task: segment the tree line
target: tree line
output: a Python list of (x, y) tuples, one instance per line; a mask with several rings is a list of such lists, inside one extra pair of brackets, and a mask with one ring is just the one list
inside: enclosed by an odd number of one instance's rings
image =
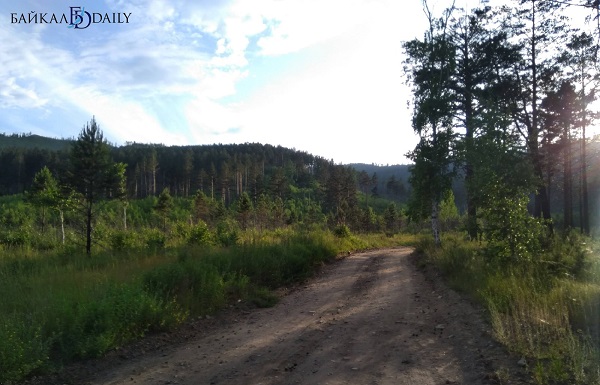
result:
[[(421, 141), (409, 155), (413, 161), (411, 183), (414, 191), (410, 212), (414, 218), (430, 217), (436, 243), (440, 244), (438, 216), (440, 203), (456, 178), (463, 178), (466, 191), (466, 230), (472, 240), (482, 236), (508, 243), (509, 253), (518, 254), (519, 237), (536, 223), (543, 223), (548, 233), (552, 233), (557, 222), (566, 231), (577, 227), (584, 235), (591, 232), (590, 218), (594, 202), (590, 202), (590, 166), (598, 154), (589, 154), (590, 145), (598, 149), (588, 131), (598, 116), (593, 106), (598, 86), (598, 6), (591, 1), (576, 3), (536, 0), (518, 0), (509, 5), (464, 10), (453, 6), (436, 15), (424, 0), (423, 9), (428, 19), (428, 27), (422, 38), (404, 42), (406, 56), (404, 72), (413, 92), (413, 126)], [(569, 21), (575, 6), (586, 10), (588, 23)]]
[[(402, 211), (399, 204), (407, 197), (403, 181), (392, 176), (379, 183), (376, 172), (371, 175), (307, 153), (275, 146), (252, 143), (232, 145), (188, 146), (168, 146), (130, 143), (120, 147), (110, 146), (96, 121), (92, 119), (83, 128), (77, 139), (69, 141), (65, 150), (49, 150), (42, 147), (24, 148), (11, 147), (0, 150), (0, 161), (4, 166), (0, 178), (4, 195), (25, 192), (25, 200), (39, 210), (39, 228), (43, 233), (50, 217), (54, 214), (59, 224), (61, 242), (65, 243), (65, 228), (76, 229), (85, 243), (85, 249), (90, 254), (94, 240), (95, 225), (107, 206), (114, 212), (119, 206), (121, 221), (112, 225), (124, 230), (131, 226), (132, 210), (136, 212), (150, 198), (150, 211), (161, 220), (155, 226), (169, 232), (168, 219), (178, 216), (178, 220), (193, 224), (204, 223), (216, 229), (227, 217), (233, 219), (239, 228), (268, 228), (297, 223), (326, 225), (331, 227), (346, 226), (356, 231), (397, 230)], [(185, 215), (175, 213), (177, 201), (183, 202)], [(396, 198), (398, 206), (380, 196)], [(21, 222), (7, 219), (5, 228), (12, 222)], [(8, 243), (20, 243), (9, 237)]]

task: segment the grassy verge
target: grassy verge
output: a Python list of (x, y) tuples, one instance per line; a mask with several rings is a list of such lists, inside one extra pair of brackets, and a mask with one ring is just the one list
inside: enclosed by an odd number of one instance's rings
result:
[(558, 238), (551, 241), (544, 253), (529, 261), (495, 259), (486, 251), (485, 244), (463, 241), (459, 235), (449, 235), (444, 239), (442, 248), (436, 248), (431, 240), (424, 238), (417, 244), (424, 257), (423, 263), (434, 264), (445, 276), (452, 287), (470, 295), (486, 306), (496, 338), (517, 355), (525, 358), (534, 383), (539, 384), (600, 384), (600, 332), (598, 322), (600, 318), (600, 261), (596, 252), (579, 237)]
[(149, 333), (174, 327), (192, 316), (211, 314), (229, 302), (241, 300), (251, 302), (258, 306), (272, 306), (277, 300), (271, 289), (303, 280), (311, 276), (317, 267), (343, 253), (354, 250), (405, 244), (411, 239), (401, 236), (390, 238), (380, 235), (338, 237), (327, 231), (299, 233), (284, 230), (259, 234), (243, 233), (241, 242), (228, 248), (189, 244), (156, 250), (151, 248), (99, 253), (90, 258), (67, 250), (42, 255), (26, 250), (13, 249), (0, 254), (0, 384), (15, 383), (30, 375), (54, 370), (74, 360), (100, 356), (108, 351)]

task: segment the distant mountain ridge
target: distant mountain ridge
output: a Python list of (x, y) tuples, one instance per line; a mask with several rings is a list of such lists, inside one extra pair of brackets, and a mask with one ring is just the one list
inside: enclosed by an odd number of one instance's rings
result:
[[(26, 134), (19, 134), (15, 133), (11, 134), (4, 133), (0, 133), (0, 149), (12, 148), (35, 149), (55, 151), (65, 150), (69, 148), (74, 139), (62, 139), (52, 138), (30, 133)], [(359, 172), (364, 170), (371, 176), (375, 171), (381, 179), (387, 179), (392, 175), (405, 181), (408, 179), (410, 165), (399, 164), (395, 165), (383, 165), (360, 163), (350, 163), (345, 165), (352, 167)], [(113, 146), (116, 147), (135, 146), (144, 147), (156, 147), (156, 144), (133, 143), (127, 143), (122, 146)], [(195, 147), (196, 145), (183, 146), (186, 147)]]
[(410, 169), (411, 165), (400, 164), (394, 165), (382, 165), (359, 163), (351, 163), (347, 165), (359, 172), (364, 171), (368, 174), (371, 175), (376, 172), (379, 180), (388, 180), (392, 176), (405, 182), (407, 182), (410, 175)]
[(73, 141), (72, 139), (60, 139), (50, 138), (34, 134), (10, 134), (0, 133), (0, 149), (14, 148), (47, 150), (54, 151), (67, 150)]

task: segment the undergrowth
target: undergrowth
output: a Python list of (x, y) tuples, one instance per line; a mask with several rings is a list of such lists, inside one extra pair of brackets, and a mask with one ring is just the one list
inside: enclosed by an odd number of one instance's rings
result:
[(545, 250), (531, 259), (507, 258), (492, 258), (484, 242), (468, 242), (459, 234), (450, 234), (443, 239), (442, 247), (436, 247), (428, 237), (418, 241), (417, 249), (425, 258), (421, 263), (432, 263), (442, 272), (450, 286), (473, 297), (487, 308), (491, 324), (496, 338), (515, 354), (526, 358), (528, 369), (535, 384), (600, 384), (600, 330), (598, 322), (600, 315), (600, 260), (596, 251), (590, 246), (589, 241), (575, 234), (562, 237), (556, 236), (548, 241)]
[(0, 250), (0, 376), (0, 384), (13, 384), (30, 375), (52, 371), (74, 360), (96, 357), (149, 333), (175, 327), (191, 317), (211, 314), (229, 303), (244, 301), (260, 307), (272, 306), (278, 301), (273, 289), (305, 280), (321, 265), (351, 251), (404, 244), (411, 241), (411, 236), (359, 235), (350, 234), (340, 238), (327, 231), (316, 231), (299, 233), (286, 229), (259, 233), (250, 231), (240, 234), (238, 242), (228, 247), (209, 245), (202, 241), (201, 229), (193, 229), (194, 242), (186, 242), (176, 247), (149, 245), (120, 247), (88, 257), (66, 248), (53, 253), (37, 254), (28, 249)]

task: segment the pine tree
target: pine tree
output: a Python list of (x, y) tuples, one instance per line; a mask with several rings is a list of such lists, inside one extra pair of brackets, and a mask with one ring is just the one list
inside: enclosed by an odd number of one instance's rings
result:
[[(518, 40), (522, 59), (514, 68), (512, 78), (514, 88), (517, 92), (515, 96), (512, 110), (514, 123), (526, 144), (529, 157), (536, 175), (539, 181), (534, 200), (534, 215), (539, 218), (544, 218), (552, 231), (549, 189), (544, 177), (544, 154), (542, 150), (542, 144), (544, 131), (541, 125), (541, 102), (548, 93), (554, 88), (556, 75), (558, 70), (557, 59), (555, 54), (562, 43), (561, 39), (565, 34), (565, 19), (560, 10), (562, 6), (560, 2), (537, 0), (519, 0), (520, 7), (516, 8), (514, 13), (506, 12), (507, 17), (515, 17), (505, 23), (505, 27), (510, 33), (512, 38)], [(511, 25), (513, 19), (518, 21)]]
[(107, 198), (119, 198), (121, 193), (120, 184), (121, 180), (114, 163), (111, 158), (109, 146), (95, 119), (93, 119), (83, 128), (77, 140), (72, 144), (70, 166), (67, 177), (68, 186), (79, 196), (79, 210), (85, 219), (86, 254), (91, 255), (93, 228), (101, 202)]
[(31, 188), (26, 193), (26, 200), (34, 206), (40, 208), (41, 218), (41, 231), (45, 232), (47, 210), (58, 205), (59, 197), (60, 193), (58, 183), (48, 168), (45, 165), (41, 170), (36, 173)]
[(571, 79), (573, 85), (577, 87), (577, 104), (575, 124), (581, 133), (580, 150), (581, 154), (580, 169), (581, 178), (580, 183), (580, 211), (581, 231), (586, 234), (590, 234), (588, 183), (588, 168), (586, 130), (592, 122), (595, 115), (589, 111), (589, 106), (595, 99), (596, 91), (600, 82), (597, 57), (598, 53), (598, 45), (594, 43), (594, 38), (586, 33), (572, 34), (570, 41), (566, 45), (567, 49), (561, 54), (560, 62), (565, 68), (567, 77)]
[(446, 10), (441, 18), (434, 17), (427, 6), (427, 2), (423, 0), (424, 9), (429, 22), (429, 29), (422, 40), (416, 39), (403, 44), (407, 56), (405, 72), (413, 88), (413, 128), (420, 137), (420, 142), (409, 156), (415, 163), (411, 171), (411, 183), (413, 187), (412, 213), (414, 217), (422, 217), (429, 207), (433, 237), (436, 245), (441, 245), (439, 215), (439, 208), (444, 192), (450, 188), (453, 172), (452, 167), (454, 155), (452, 151), (454, 137), (453, 126), (453, 105), (455, 97), (452, 91), (452, 76), (455, 64), (453, 48), (446, 32), (453, 8)]
[(166, 227), (167, 219), (173, 208), (174, 203), (171, 195), (168, 188), (164, 188), (162, 192), (159, 194), (157, 202), (154, 206), (154, 210), (157, 211), (162, 219), (163, 225), (163, 230), (166, 231)]
[(384, 220), (387, 234), (391, 235), (395, 234), (398, 230), (398, 224), (399, 214), (395, 203), (391, 202), (388, 206), (384, 212), (383, 217), (384, 215)]
[(237, 210), (243, 231), (247, 228), (249, 218), (253, 209), (252, 203), (250, 198), (247, 192), (243, 192), (238, 201)]

